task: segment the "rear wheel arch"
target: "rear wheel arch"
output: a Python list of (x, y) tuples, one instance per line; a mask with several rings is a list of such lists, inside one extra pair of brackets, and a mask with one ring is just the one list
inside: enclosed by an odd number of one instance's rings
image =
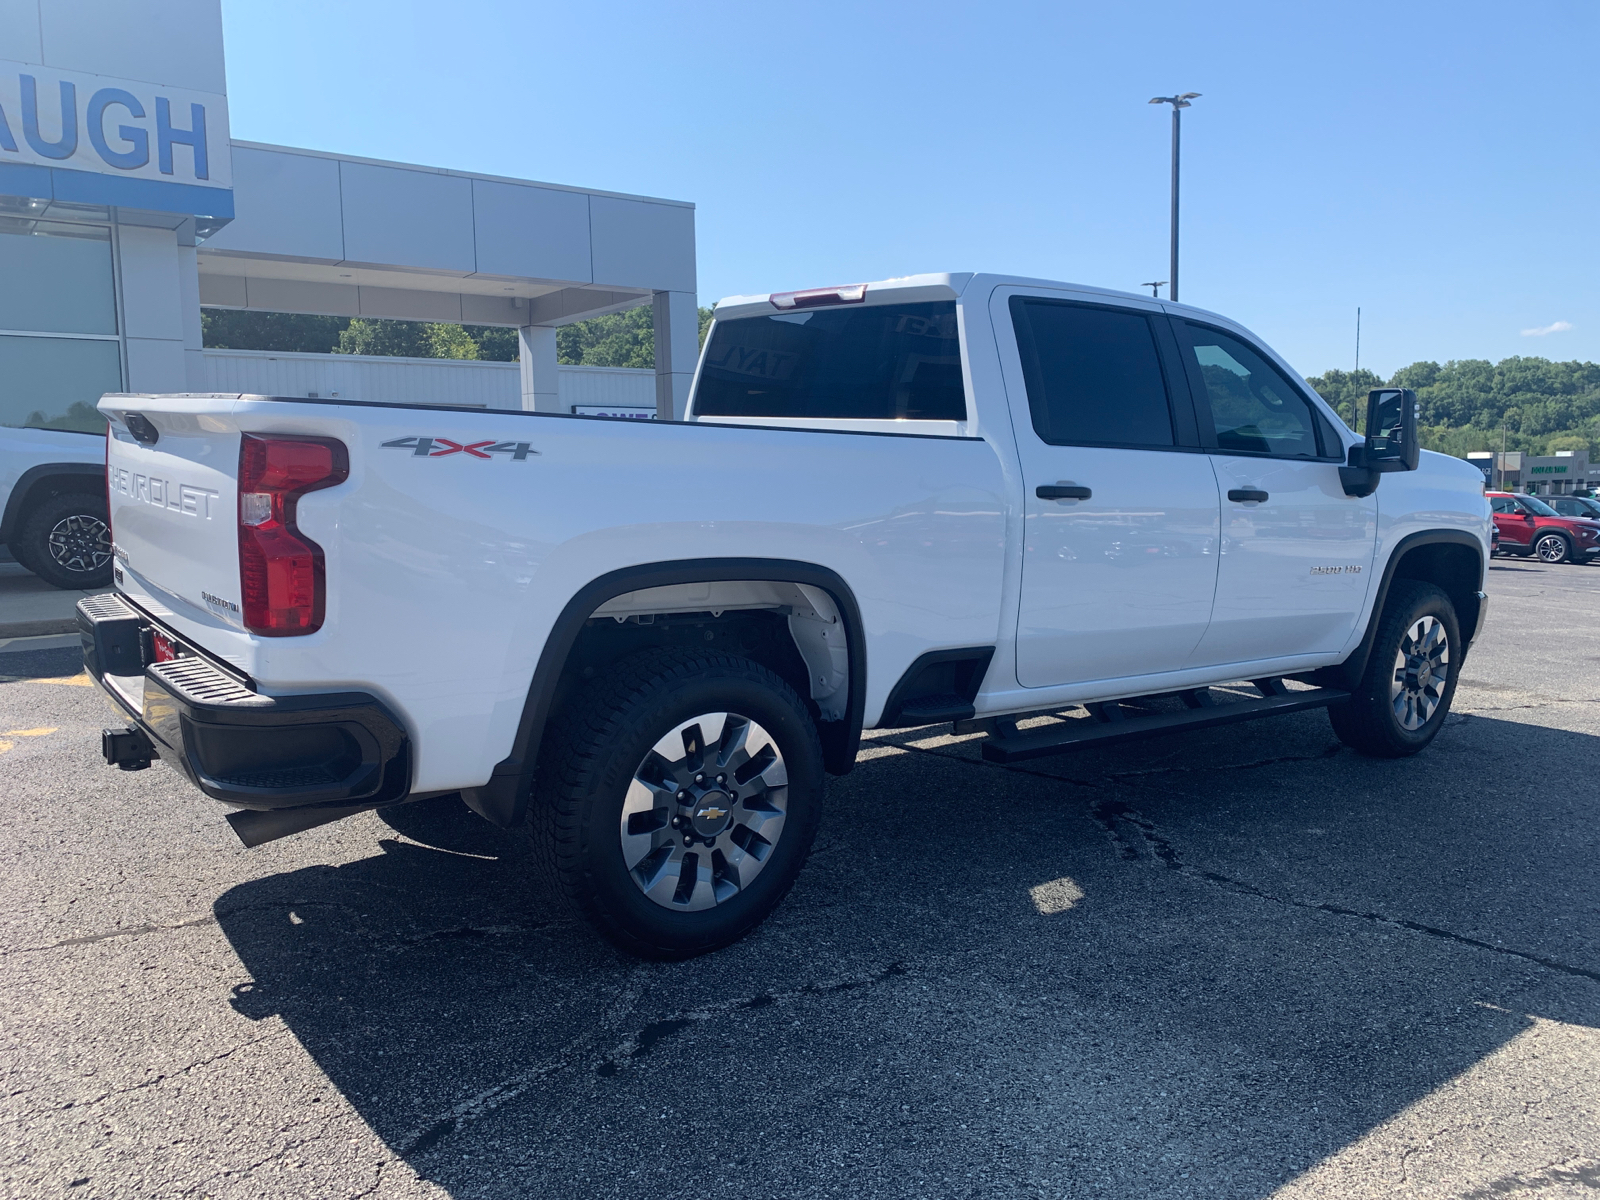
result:
[[(571, 597), (550, 630), (536, 667), (510, 754), (495, 767), (487, 784), (462, 791), (467, 804), (493, 823), (509, 828), (523, 823), (546, 730), (560, 702), (583, 684), (582, 670), (586, 629), (596, 611), (619, 597), (653, 588), (734, 581), (758, 581), (818, 588), (833, 602), (846, 637), (848, 688), (841, 721), (817, 720), (826, 769), (833, 774), (846, 774), (854, 764), (862, 729), (866, 684), (864, 629), (853, 591), (836, 572), (813, 563), (775, 559), (727, 558), (679, 560), (622, 568), (594, 579)], [(793, 645), (793, 661), (783, 662), (782, 655), (752, 657), (790, 683), (803, 698), (810, 695), (800, 648)], [(726, 613), (713, 624), (712, 640), (740, 623), (758, 624), (764, 617)], [(618, 643), (616, 658), (632, 649)]]

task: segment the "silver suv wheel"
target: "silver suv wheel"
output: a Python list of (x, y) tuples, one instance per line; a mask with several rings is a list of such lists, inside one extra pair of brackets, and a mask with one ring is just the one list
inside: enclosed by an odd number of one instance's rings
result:
[(1396, 658), (1390, 692), (1391, 702), (1400, 725), (1411, 732), (1420, 729), (1433, 715), (1440, 703), (1450, 675), (1450, 645), (1444, 625), (1434, 616), (1428, 615), (1415, 622), (1402, 638)]
[(52, 560), (64, 570), (85, 575), (91, 575), (104, 569), (112, 559), (111, 534), (105, 522), (92, 515), (80, 514), (66, 517), (56, 522), (46, 537), (46, 546)]
[(1554, 564), (1563, 562), (1568, 556), (1568, 544), (1566, 538), (1559, 534), (1547, 534), (1539, 538), (1535, 546), (1535, 552), (1542, 561)]
[(623, 860), (637, 888), (658, 905), (678, 912), (710, 909), (738, 895), (762, 871), (782, 833), (786, 817), (788, 775), (779, 745), (760, 724), (736, 713), (710, 712), (686, 720), (656, 742), (635, 770), (622, 807), (619, 834)]

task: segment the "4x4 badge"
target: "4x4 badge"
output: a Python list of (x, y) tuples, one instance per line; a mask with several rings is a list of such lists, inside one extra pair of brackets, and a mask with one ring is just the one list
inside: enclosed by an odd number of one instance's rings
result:
[(398, 438), (382, 443), (384, 448), (404, 448), (412, 450), (414, 457), (441, 457), (461, 453), (480, 459), (487, 459), (496, 454), (509, 454), (513, 461), (523, 461), (531, 455), (536, 456), (541, 452), (532, 449), (529, 443), (487, 440), (471, 443), (459, 443), (446, 438), (413, 436)]

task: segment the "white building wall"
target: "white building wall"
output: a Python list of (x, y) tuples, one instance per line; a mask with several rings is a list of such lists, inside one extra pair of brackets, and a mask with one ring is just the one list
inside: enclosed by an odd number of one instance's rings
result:
[[(522, 408), (522, 383), (519, 363), (370, 356), (306, 354), (237, 350), (205, 349), (205, 391), (345, 399), (407, 404), (435, 404), (512, 409)], [(562, 412), (576, 405), (598, 405), (652, 410), (656, 407), (656, 372), (646, 369), (563, 366), (559, 369)]]

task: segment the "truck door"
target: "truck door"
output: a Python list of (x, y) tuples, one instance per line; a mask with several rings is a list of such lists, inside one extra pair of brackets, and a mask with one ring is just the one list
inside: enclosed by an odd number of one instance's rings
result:
[(1212, 451), (1222, 510), (1219, 573), (1211, 622), (1190, 664), (1198, 667), (1338, 651), (1352, 634), (1369, 586), (1376, 534), (1376, 498), (1346, 496), (1337, 471), (1345, 460), (1343, 443), (1306, 393), (1260, 349), (1239, 336), (1195, 322), (1173, 320), (1194, 394), (1202, 439)]
[(1018, 683), (1027, 688), (1137, 676), (1177, 669), (1184, 664), (1207, 628), (1216, 578), (1219, 513), (1215, 476), (1199, 441), (1176, 343), (1159, 308), (1071, 299), (1001, 288), (992, 303), (1025, 487), (1023, 557), (1016, 654)]

